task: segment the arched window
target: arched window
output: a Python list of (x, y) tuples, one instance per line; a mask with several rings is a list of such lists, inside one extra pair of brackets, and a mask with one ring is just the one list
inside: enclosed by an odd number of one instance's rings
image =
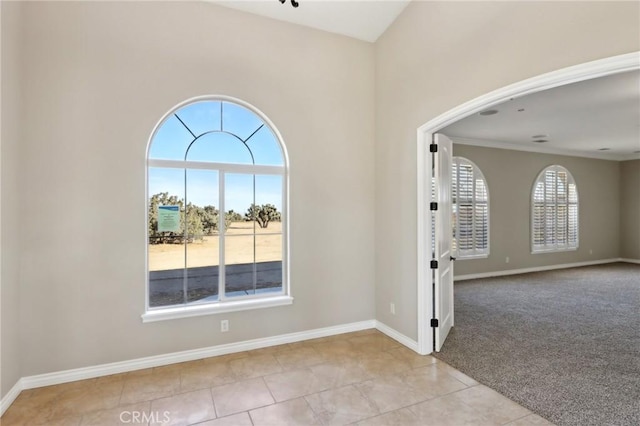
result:
[(487, 257), (489, 253), (489, 194), (485, 178), (479, 168), (471, 161), (462, 157), (453, 157), (452, 173), (453, 247), (458, 259), (478, 257)]
[(290, 303), (287, 268), (288, 263), (287, 242), (288, 180), (286, 151), (278, 131), (262, 113), (247, 103), (231, 98), (219, 96), (193, 99), (177, 106), (161, 120), (152, 134), (147, 155), (148, 284), (147, 311), (143, 317), (144, 321)]
[(532, 252), (536, 253), (541, 252), (560, 251), (577, 249), (579, 237), (578, 210), (578, 192), (574, 179), (568, 170), (558, 165), (553, 165), (544, 169), (535, 180), (531, 196), (532, 213), (531, 218), (532, 240)]

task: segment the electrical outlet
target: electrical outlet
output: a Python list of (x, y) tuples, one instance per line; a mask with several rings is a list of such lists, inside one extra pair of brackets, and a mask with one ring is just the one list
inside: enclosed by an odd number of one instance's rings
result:
[(390, 303), (390, 313), (393, 315), (395, 315), (395, 305), (394, 303)]
[(229, 321), (227, 320), (221, 320), (220, 324), (220, 328), (221, 332), (228, 332), (229, 330)]
[(593, 250), (591, 248), (589, 251), (590, 256), (591, 255), (593, 254)]
[(510, 262), (510, 258), (508, 257), (506, 257), (505, 262), (505, 263), (509, 263)]

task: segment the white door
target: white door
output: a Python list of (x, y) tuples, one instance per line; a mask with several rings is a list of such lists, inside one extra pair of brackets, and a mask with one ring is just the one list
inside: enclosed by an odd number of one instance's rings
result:
[(434, 134), (434, 142), (437, 146), (434, 162), (434, 171), (437, 207), (435, 218), (435, 249), (434, 258), (437, 262), (437, 268), (433, 268), (434, 274), (434, 317), (437, 321), (437, 325), (433, 323), (435, 340), (435, 351), (440, 351), (449, 332), (454, 322), (453, 264), (452, 241), (452, 226), (451, 222), (452, 210), (451, 194), (452, 156), (452, 140), (441, 134)]

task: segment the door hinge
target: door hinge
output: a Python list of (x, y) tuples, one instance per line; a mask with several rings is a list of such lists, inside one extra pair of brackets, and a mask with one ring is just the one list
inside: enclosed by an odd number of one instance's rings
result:
[(439, 322), (438, 319), (431, 319), (430, 325), (432, 326), (430, 327), (437, 328), (439, 326)]
[(431, 259), (430, 264), (431, 269), (437, 269), (438, 267), (438, 261), (436, 260), (432, 260)]
[(438, 209), (438, 203), (436, 202), (431, 202), (430, 205), (430, 210), (433, 211), (437, 211)]
[(430, 151), (431, 153), (435, 153), (438, 152), (438, 145), (434, 143), (430, 144)]

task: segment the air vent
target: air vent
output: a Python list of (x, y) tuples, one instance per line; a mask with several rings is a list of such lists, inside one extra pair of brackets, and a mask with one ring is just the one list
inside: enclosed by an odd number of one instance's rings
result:
[(532, 142), (539, 143), (546, 143), (549, 141), (545, 139), (537, 139)]
[(479, 113), (479, 115), (483, 116), (487, 116), (494, 115), (498, 113), (498, 110), (492, 109), (494, 110), (486, 110)]
[(609, 148), (602, 148), (598, 149), (598, 151), (608, 151), (611, 149)]

